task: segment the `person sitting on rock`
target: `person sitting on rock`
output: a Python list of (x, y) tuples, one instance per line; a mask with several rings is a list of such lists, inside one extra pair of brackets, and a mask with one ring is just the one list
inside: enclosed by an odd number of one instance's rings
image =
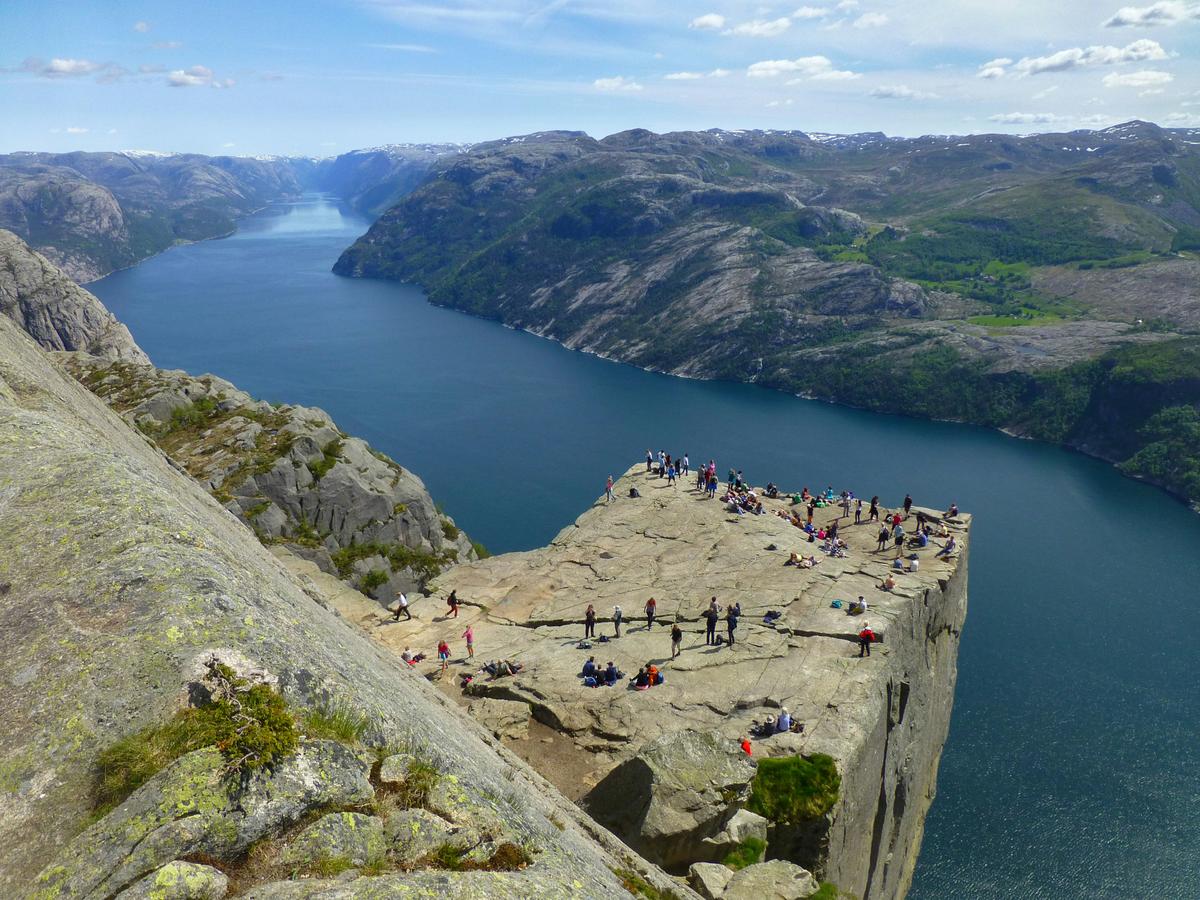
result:
[(584, 664), (580, 675), (583, 677), (595, 676), (597, 669), (594, 656), (590, 656)]
[(612, 661), (608, 661), (604, 674), (604, 681), (609, 686), (614, 686), (622, 675)]
[(772, 482), (768, 482), (764, 492), (767, 497), (774, 499), (779, 497), (779, 487)]
[(956, 553), (957, 549), (957, 544), (955, 536), (950, 536), (946, 543), (935, 555), (935, 557), (949, 557)]
[(641, 667), (634, 679), (634, 686), (636, 690), (647, 690), (650, 685), (649, 675), (645, 667)]
[(945, 515), (946, 517), (951, 519), (956, 518), (959, 514), (959, 509), (955, 501), (950, 506)]
[(794, 551), (790, 553), (789, 559), (785, 562), (785, 566), (797, 566), (801, 565), (801, 556)]
[(888, 573), (884, 580), (878, 587), (882, 591), (890, 592), (894, 590), (896, 586), (896, 582), (891, 573)]
[(790, 730), (792, 720), (787, 708), (783, 708), (775, 724), (776, 733), (786, 733)]
[(916, 573), (919, 569), (919, 558), (914, 554), (909, 561), (907, 571), (911, 573)]
[(752, 756), (752, 746), (748, 736), (743, 736), (740, 741), (740, 749), (748, 756)]
[(648, 663), (646, 669), (650, 686), (655, 686), (661, 683), (661, 674), (656, 666), (652, 663)]
[(811, 555), (802, 558), (800, 565), (804, 568), (812, 568), (818, 565), (822, 561), (813, 555)]
[(851, 616), (864, 614), (868, 607), (867, 602), (863, 596), (859, 595), (858, 599), (849, 604), (847, 612)]

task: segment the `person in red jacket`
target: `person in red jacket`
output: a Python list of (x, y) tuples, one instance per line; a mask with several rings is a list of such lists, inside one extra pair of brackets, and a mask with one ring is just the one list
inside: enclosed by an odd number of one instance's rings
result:
[(740, 746), (743, 752), (748, 756), (752, 756), (752, 748), (751, 743), (748, 737), (743, 736), (741, 740)]
[(437, 651), (441, 666), (441, 672), (446, 672), (448, 665), (448, 659), (450, 654), (450, 650), (448, 644), (445, 640), (438, 642)]
[(868, 623), (864, 621), (862, 628), (858, 634), (860, 650), (859, 656), (861, 659), (864, 655), (868, 657), (871, 655), (871, 644), (875, 639), (875, 635)]

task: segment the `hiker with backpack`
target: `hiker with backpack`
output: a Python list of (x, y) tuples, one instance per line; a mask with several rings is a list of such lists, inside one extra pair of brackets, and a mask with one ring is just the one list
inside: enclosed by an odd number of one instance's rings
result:
[(871, 656), (871, 645), (876, 639), (875, 635), (868, 622), (864, 621), (862, 627), (858, 633), (859, 645), (859, 658)]

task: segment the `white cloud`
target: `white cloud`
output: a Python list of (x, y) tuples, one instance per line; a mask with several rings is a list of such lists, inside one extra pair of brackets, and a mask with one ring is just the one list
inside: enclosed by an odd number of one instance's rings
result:
[(811, 56), (788, 60), (766, 60), (751, 64), (747, 70), (748, 77), (769, 78), (785, 74), (795, 74), (801, 77), (789, 81), (788, 85), (798, 83), (804, 79), (825, 80), (847, 80), (860, 77), (858, 73), (834, 69), (831, 60), (824, 56)]
[(371, 48), (411, 53), (433, 53), (437, 52), (434, 48), (426, 45), (405, 43), (397, 44), (371, 44), (365, 45)]
[(140, 33), (146, 33), (150, 31), (151, 27), (149, 23), (145, 21), (137, 21), (133, 26), (133, 31)]
[(984, 79), (993, 79), (1001, 77), (1006, 73), (1006, 67), (1013, 63), (1012, 58), (1002, 57), (988, 61), (980, 66), (977, 76)]
[(1053, 85), (1042, 90), (1034, 94), (1031, 98), (1036, 101), (1044, 99), (1058, 90), (1059, 86), (1057, 85)]
[(803, 20), (808, 20), (822, 18), (826, 17), (829, 13), (828, 9), (823, 7), (803, 6), (794, 11), (791, 15), (792, 19)]
[(773, 37), (783, 33), (791, 26), (791, 20), (785, 16), (772, 20), (754, 20), (740, 24), (722, 32), (727, 35), (756, 37)]
[(716, 78), (724, 78), (731, 74), (730, 70), (721, 68), (717, 68), (709, 72), (709, 77)]
[(766, 105), (766, 107), (770, 108), (793, 105), (793, 99), (789, 99), (783, 100), (777, 100), (769, 101)]
[(1167, 126), (1182, 127), (1200, 127), (1200, 114), (1188, 113), (1171, 113), (1166, 116), (1164, 122)]
[(232, 88), (235, 84), (234, 79), (217, 79), (210, 68), (200, 65), (195, 65), (186, 70), (172, 70), (167, 77), (167, 84), (172, 87), (195, 87)]
[(226, 149), (235, 147), (237, 145), (233, 142), (224, 142), (221, 146)]
[(1046, 56), (1023, 58), (1012, 67), (1019, 75), (1033, 75), (1081, 68), (1166, 59), (1168, 55), (1157, 41), (1142, 38), (1121, 48), (1105, 45), (1066, 49)]
[(714, 13), (709, 13), (692, 19), (689, 24), (689, 28), (703, 30), (719, 30), (725, 28), (726, 20), (724, 16)]
[(118, 130), (115, 128), (111, 128), (107, 130), (107, 134), (110, 135), (114, 135), (118, 133)]
[(1122, 74), (1116, 73), (1110, 73), (1103, 78), (1103, 84), (1107, 87), (1124, 87), (1147, 88), (1167, 84), (1174, 80), (1173, 75), (1167, 72), (1152, 70), (1141, 70)]
[(1200, 19), (1200, 4), (1191, 4), (1175, 0), (1165, 0), (1146, 7), (1123, 7), (1103, 23), (1104, 27), (1137, 27), (1170, 26), (1186, 21)]
[(1138, 98), (1144, 97), (1164, 94), (1166, 91), (1162, 88), (1155, 88), (1151, 89), (1143, 90), (1138, 93)]
[(612, 77), (596, 79), (593, 83), (593, 87), (598, 90), (606, 92), (635, 92), (643, 90), (643, 86), (632, 79), (628, 79), (623, 76), (616, 76)]
[(98, 62), (86, 59), (66, 58), (53, 58), (47, 61), (34, 57), (24, 59), (18, 70), (40, 77), (55, 79), (76, 78), (95, 75), (97, 82), (106, 84), (114, 82), (128, 74), (128, 70), (117, 64), (110, 62)]
[(989, 117), (989, 121), (1005, 124), (1049, 124), (1063, 121), (1063, 117), (1048, 113), (1036, 113), (1014, 112), (1013, 113), (997, 114)]
[(859, 4), (857, 0), (841, 0), (836, 7), (839, 10), (848, 10), (857, 8)]
[(88, 133), (90, 129), (86, 127), (74, 126), (69, 126), (64, 129), (67, 134), (84, 134)]
[(937, 94), (913, 89), (905, 85), (891, 85), (889, 86), (881, 86), (874, 88), (868, 92), (871, 97), (881, 99), (916, 100), (939, 99)]
[(685, 72), (679, 72), (671, 73), (664, 76), (665, 80), (679, 81), (698, 80), (705, 78), (704, 73), (683, 71)]
[(890, 20), (886, 14), (871, 12), (859, 16), (853, 23), (853, 27), (863, 29), (882, 26), (886, 24)]
[(177, 49), (182, 47), (183, 43), (180, 41), (159, 41), (151, 43), (154, 49)]

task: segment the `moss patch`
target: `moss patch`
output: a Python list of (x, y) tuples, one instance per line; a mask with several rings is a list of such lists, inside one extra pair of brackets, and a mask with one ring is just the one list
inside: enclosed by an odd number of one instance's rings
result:
[(793, 823), (820, 818), (831, 810), (838, 799), (841, 780), (833, 758), (825, 754), (761, 759), (758, 766), (747, 808), (775, 823)]
[(745, 840), (727, 854), (722, 861), (724, 865), (736, 871), (761, 861), (766, 847), (766, 842), (758, 838), (750, 837)]

